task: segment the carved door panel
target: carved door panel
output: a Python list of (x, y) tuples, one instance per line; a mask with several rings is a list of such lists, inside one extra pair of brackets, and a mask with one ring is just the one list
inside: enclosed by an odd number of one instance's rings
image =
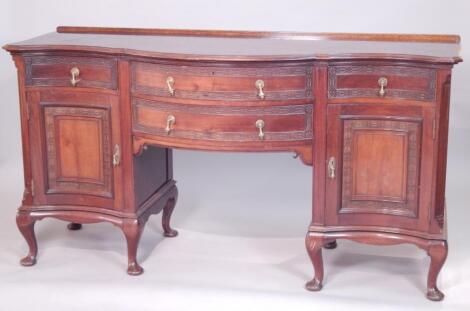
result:
[(31, 136), (33, 151), (33, 163), (34, 198), (36, 204), (87, 205), (101, 208), (120, 209), (120, 204), (119, 178), (120, 174), (119, 160), (120, 144), (117, 100), (114, 96), (89, 93), (78, 94), (63, 92), (43, 92), (29, 92), (29, 106), (31, 110), (31, 120), (33, 124)]
[(388, 104), (381, 107), (356, 104), (346, 104), (344, 105), (330, 105), (328, 109), (327, 178), (326, 185), (327, 193), (326, 220), (329, 225), (373, 226), (382, 227), (392, 226), (397, 228), (426, 230), (428, 223), (428, 216), (431, 203), (432, 181), (432, 165), (434, 157), (433, 138), (434, 112), (432, 107), (415, 106), (401, 107)]

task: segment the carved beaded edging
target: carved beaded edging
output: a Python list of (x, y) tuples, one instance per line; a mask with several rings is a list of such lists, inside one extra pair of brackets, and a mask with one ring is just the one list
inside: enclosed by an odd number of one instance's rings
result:
[(145, 66), (140, 66), (142, 63), (135, 62), (131, 64), (134, 72), (137, 66), (141, 69), (148, 71), (152, 71), (181, 74), (188, 74), (202, 76), (224, 76), (257, 77), (265, 75), (284, 76), (289, 76), (306, 75), (306, 69), (311, 70), (311, 67), (300, 66), (256, 67), (215, 67), (187, 66), (180, 66), (160, 64), (145, 63)]
[[(417, 203), (418, 199), (417, 194), (417, 189), (418, 185), (416, 184), (419, 161), (418, 139), (420, 124), (419, 122), (415, 122), (395, 120), (370, 120), (364, 119), (360, 120), (350, 119), (344, 119), (343, 153), (342, 206), (338, 213), (375, 213), (395, 215), (415, 218), (418, 216)], [(384, 129), (398, 131), (406, 133), (408, 141), (407, 178), (407, 188), (406, 198), (404, 203), (394, 202), (359, 200), (361, 201), (355, 203), (352, 199), (352, 150), (354, 130), (366, 130), (372, 129), (382, 130)]]
[[(305, 115), (305, 131), (276, 132), (266, 132), (265, 141), (291, 141), (312, 139), (313, 134), (312, 119), (312, 105), (298, 105), (282, 106), (260, 107), (234, 107), (204, 106), (173, 104), (154, 102), (138, 99), (133, 99), (133, 119), (134, 129), (144, 132), (166, 137), (168, 136), (164, 129), (146, 126), (139, 124), (138, 115), (139, 106), (142, 106), (160, 111), (175, 112), (181, 112), (197, 114), (228, 115)], [(174, 129), (171, 133), (171, 137), (208, 140), (233, 141), (260, 141), (256, 130), (252, 133), (234, 132), (211, 132), (213, 133), (179, 130)]]
[(422, 77), (428, 79), (428, 85), (426, 91), (403, 90), (387, 88), (387, 96), (392, 97), (424, 101), (434, 101), (436, 98), (436, 83), (437, 75), (435, 70), (426, 68), (421, 68), (401, 66), (389, 66), (366, 65), (362, 66), (330, 66), (328, 70), (328, 97), (331, 98), (368, 97), (377, 97), (377, 88), (353, 88), (349, 89), (337, 88), (337, 76), (344, 75), (350, 75), (354, 74), (361, 75), (388, 75), (403, 76)]
[[(66, 107), (59, 107), (49, 106), (46, 104), (44, 109), (45, 119), (45, 129), (48, 173), (48, 189), (45, 190), (49, 193), (65, 193), (68, 191), (86, 190), (101, 196), (110, 197), (112, 192), (111, 157), (110, 149), (111, 143), (111, 132), (109, 118), (109, 110), (94, 108)], [(64, 180), (60, 180), (58, 173), (56, 131), (56, 118), (62, 116), (78, 116), (92, 118), (100, 120), (101, 124), (103, 145), (103, 182), (93, 182), (83, 181), (75, 182)], [(57, 185), (62, 189), (56, 189)]]
[[(140, 63), (133, 63), (131, 68), (132, 84), (132, 91), (159, 96), (168, 96), (168, 89), (155, 87), (144, 86), (136, 84), (136, 73), (137, 69), (145, 71), (156, 72), (163, 72), (169, 75), (175, 74), (204, 76), (241, 77), (254, 77), (252, 78), (271, 76), (305, 76), (305, 87), (301, 90), (271, 91), (266, 92), (266, 100), (273, 100), (304, 99), (310, 99), (313, 97), (312, 86), (312, 68), (303, 66), (278, 67), (274, 68), (270, 67), (245, 68), (211, 67), (173, 66), (158, 64), (146, 64), (146, 66), (139, 66)], [(257, 92), (212, 91), (214, 92), (204, 91), (196, 91), (178, 90), (177, 96), (180, 98), (197, 99), (242, 100), (259, 100)]]

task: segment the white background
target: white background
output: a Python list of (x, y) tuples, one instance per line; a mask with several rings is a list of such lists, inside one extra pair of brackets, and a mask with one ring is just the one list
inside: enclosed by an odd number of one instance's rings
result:
[[(35, 267), (23, 268), (18, 265), (18, 258), (26, 253), (26, 245), (15, 227), (14, 217), (22, 192), (21, 153), (16, 72), (9, 54), (0, 52), (0, 199), (0, 310), (46, 309), (51, 310), (153, 310), (282, 310), (386, 309), (395, 310), (470, 310), (469, 227), (466, 223), (470, 216), (466, 194), (469, 190), (470, 114), (469, 96), (470, 64), (465, 62), (456, 66), (453, 75), (447, 197), (449, 228), (450, 254), (440, 278), (441, 289), (447, 294), (445, 302), (433, 303), (423, 298), (428, 261), (425, 254), (411, 246), (375, 247), (340, 241), (339, 249), (325, 252), (326, 279), (323, 292), (310, 293), (301, 288), (313, 273), (303, 245), (303, 239), (310, 217), (311, 170), (284, 154), (233, 154), (175, 151), (175, 177), (179, 182), (180, 196), (173, 223), (181, 232), (177, 239), (161, 239), (160, 216), (154, 216), (148, 224), (140, 245), (139, 258), (146, 271), (143, 276), (132, 278), (125, 274), (125, 242), (119, 231), (106, 224), (91, 225), (78, 232), (68, 232), (60, 221), (46, 220), (38, 224), (39, 260)], [(21, 40), (52, 31), (59, 25), (256, 30), (335, 32), (450, 33), (462, 35), (462, 58), (470, 61), (470, 1), (379, 1), (299, 1), (216, 1), (200, 0), (146, 1), (50, 0), (46, 1), (2, 0), (0, 15), (0, 45)]]

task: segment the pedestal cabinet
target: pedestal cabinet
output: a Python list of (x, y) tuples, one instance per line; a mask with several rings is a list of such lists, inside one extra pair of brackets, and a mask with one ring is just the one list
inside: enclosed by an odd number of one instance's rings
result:
[(22, 205), (18, 211), (17, 224), (30, 246), (29, 254), (20, 262), (27, 267), (36, 263), (37, 245), (34, 230), (35, 222), (46, 217), (53, 217), (71, 222), (68, 227), (72, 230), (80, 229), (82, 223), (111, 222), (122, 229), (128, 245), (128, 274), (139, 275), (143, 270), (137, 262), (137, 248), (145, 223), (150, 215), (163, 211), (162, 225), (166, 236), (176, 236), (177, 232), (170, 227), (169, 222), (178, 195), (172, 173), (172, 150), (161, 147), (149, 147), (146, 154), (134, 158), (131, 136), (123, 133), (130, 130), (130, 121), (126, 112), (130, 107), (125, 107), (128, 79), (117, 73), (128, 71), (128, 64), (118, 64), (118, 58), (99, 55), (78, 55), (74, 53), (43, 53), (13, 56), (18, 69), (19, 79), (25, 177), (25, 190)]
[(331, 226), (390, 226), (394, 229), (428, 230), (429, 207), (432, 198), (428, 195), (432, 190), (432, 165), (434, 157), (433, 141), (435, 137), (433, 126), (435, 118), (434, 108), (418, 106), (401, 106), (385, 103), (357, 104), (333, 104), (328, 107), (327, 158), (328, 156), (326, 190), (326, 225)]
[(431, 258), (427, 287), (427, 298), (440, 301), (445, 295), (437, 288), (437, 276), (447, 256), (447, 244), (445, 210), (445, 190), (451, 75), (452, 66), (459, 62), (459, 37), (454, 35), (431, 35), (295, 33), (76, 27), (58, 27), (57, 32), (3, 47), (12, 54), (18, 71), (25, 188), (22, 204), (18, 210), (17, 225), (29, 245), (29, 254), (20, 261), (25, 266), (36, 264), (37, 248), (34, 227), (36, 221), (48, 217), (69, 221), (69, 229), (80, 229), (82, 223), (110, 222), (121, 228), (126, 238), (128, 250), (128, 274), (139, 275), (143, 270), (137, 261), (137, 245), (149, 215), (162, 212), (163, 235), (173, 238), (178, 233), (170, 227), (170, 219), (178, 194), (173, 175), (172, 149), (176, 148), (202, 150), (249, 152), (294, 152), (308, 168), (313, 166), (312, 216), (306, 239), (306, 246), (315, 271), (314, 278), (305, 285), (311, 291), (321, 290), (324, 276), (322, 248), (335, 248), (338, 238), (379, 245), (411, 243), (425, 250)]
[(35, 195), (33, 197), (34, 203), (40, 205), (88, 205), (100, 208), (115, 210), (123, 210), (122, 193), (122, 175), (120, 163), (121, 152), (119, 112), (119, 100), (116, 96), (93, 93), (82, 94), (78, 99), (74, 92), (48, 90), (27, 93), (27, 104), (31, 114), (30, 129), (31, 151), (35, 156), (31, 164)]

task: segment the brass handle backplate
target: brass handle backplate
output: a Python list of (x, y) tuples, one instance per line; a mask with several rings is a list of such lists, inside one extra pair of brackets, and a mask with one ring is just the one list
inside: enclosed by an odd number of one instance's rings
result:
[(259, 130), (258, 136), (260, 139), (264, 139), (265, 138), (265, 134), (263, 130), (265, 125), (265, 122), (263, 120), (259, 119), (260, 120), (257, 120), (255, 124), (256, 126)]
[(116, 167), (120, 165), (121, 159), (121, 154), (120, 147), (117, 143), (114, 147), (113, 156), (113, 166)]
[(174, 84), (175, 82), (173, 77), (169, 76), (168, 78), (167, 76), (166, 82), (168, 90), (168, 91), (170, 94), (170, 95), (174, 96), (175, 94)]
[(261, 99), (265, 99), (265, 94), (263, 90), (265, 84), (263, 80), (257, 80), (255, 83), (256, 88), (258, 89), (258, 93), (257, 96)]
[(73, 87), (75, 87), (78, 83), (80, 80), (78, 77), (80, 73), (79, 69), (76, 67), (72, 67), (70, 71), (71, 77), (70, 82)]
[(336, 161), (334, 157), (330, 157), (328, 161), (328, 166), (327, 164), (328, 172), (328, 176), (330, 179), (334, 179), (336, 176)]
[(166, 122), (165, 133), (166, 131), (167, 135), (169, 135), (171, 131), (171, 126), (175, 123), (176, 119), (175, 116), (171, 115), (170, 114), (167, 118), (167, 124)]
[(386, 93), (385, 88), (387, 86), (388, 82), (387, 78), (384, 77), (380, 77), (378, 80), (378, 84), (380, 88), (378, 94), (380, 97), (384, 97)]

